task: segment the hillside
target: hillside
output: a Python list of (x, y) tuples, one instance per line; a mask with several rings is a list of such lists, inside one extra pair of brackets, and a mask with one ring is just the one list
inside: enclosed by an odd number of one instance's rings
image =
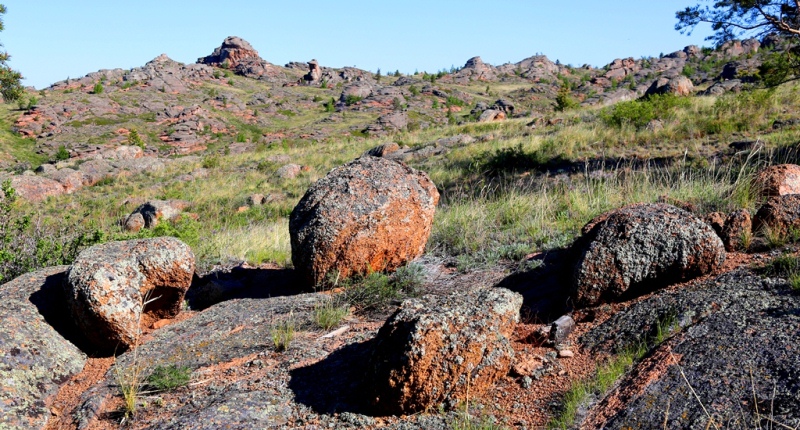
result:
[[(270, 64), (245, 40), (233, 37), (195, 64), (181, 64), (162, 55), (139, 68), (103, 70), (28, 93), (20, 106), (0, 105), (3, 179), (9, 180), (0, 210), (7, 254), (0, 253), (3, 281), (39, 269), (0, 287), (9, 328), (0, 331), (0, 363), (13, 371), (25, 336), (44, 336), (36, 348), (60, 354), (30, 359), (31, 375), (16, 376), (0, 399), (20, 397), (6, 408), (10, 428), (449, 428), (744, 428), (800, 425), (800, 380), (794, 335), (799, 331), (797, 238), (800, 216), (792, 192), (768, 193), (763, 168), (798, 161), (800, 96), (793, 82), (765, 90), (758, 67), (782, 42), (773, 38), (728, 43), (715, 50), (690, 46), (660, 57), (615, 59), (603, 68), (557, 64), (540, 55), (496, 67), (472, 57), (459, 69), (406, 76), (306, 63)], [(317, 185), (333, 183), (310, 211), (337, 196), (354, 215), (373, 197), (369, 191), (399, 181), (394, 162), (435, 184), (437, 204), (419, 257), (395, 267), (385, 264), (349, 278), (338, 269), (311, 286), (293, 251), (290, 222)], [(102, 254), (107, 267), (137, 267), (149, 279), (152, 261), (182, 267), (180, 300), (169, 311), (139, 309), (136, 340), (117, 351), (101, 351), (63, 308), (62, 285), (71, 285), (89, 250), (134, 238), (145, 247)], [(399, 394), (381, 384), (403, 372), (383, 368), (413, 348), (445, 351), (439, 363), (451, 373), (439, 380), (423, 359), (406, 371), (411, 381), (431, 381)], [(378, 178), (364, 191), (357, 174), (339, 182), (329, 178), (366, 153), (385, 167), (358, 167)], [(136, 391), (155, 370), (186, 374), (181, 386)], [(363, 234), (387, 243), (403, 237), (391, 228)], [(169, 250), (169, 255), (131, 263), (126, 257)], [(438, 400), (423, 407), (414, 393), (427, 390)], [(165, 236), (176, 237), (190, 250), (159, 242)], [(419, 333), (441, 333), (444, 347)], [(402, 344), (404, 330), (421, 345)], [(424, 197), (413, 197), (397, 206), (411, 207)], [(622, 248), (611, 261), (602, 250)], [(124, 387), (134, 385), (132, 405)], [(55, 327), (46, 338), (38, 327)], [(52, 367), (54, 378), (39, 374)]]

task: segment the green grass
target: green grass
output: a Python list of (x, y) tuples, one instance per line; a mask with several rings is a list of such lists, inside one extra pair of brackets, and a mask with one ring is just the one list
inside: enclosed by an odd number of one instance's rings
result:
[(329, 298), (320, 303), (315, 305), (313, 313), (313, 322), (319, 327), (324, 330), (329, 330), (339, 325), (349, 314), (349, 308), (345, 303), (341, 303), (337, 298)]
[(642, 340), (633, 342), (627, 347), (608, 358), (608, 360), (598, 366), (593, 376), (586, 380), (574, 382), (570, 388), (565, 394), (559, 411), (549, 422), (547, 426), (550, 429), (567, 429), (574, 428), (578, 412), (581, 408), (585, 407), (588, 400), (595, 396), (602, 398), (615, 383), (652, 349), (664, 342), (679, 329), (674, 313), (667, 313), (658, 320), (649, 336)]
[(187, 366), (180, 366), (172, 364), (165, 366), (159, 366), (155, 368), (147, 378), (147, 384), (153, 389), (159, 392), (170, 391), (187, 385), (191, 378), (191, 369)]
[(286, 319), (276, 324), (271, 328), (270, 335), (275, 349), (279, 352), (284, 352), (290, 347), (295, 335), (295, 322), (291, 315)]
[(793, 290), (800, 290), (800, 257), (793, 254), (786, 253), (774, 258), (766, 267), (766, 271), (769, 275), (781, 277), (786, 279)]

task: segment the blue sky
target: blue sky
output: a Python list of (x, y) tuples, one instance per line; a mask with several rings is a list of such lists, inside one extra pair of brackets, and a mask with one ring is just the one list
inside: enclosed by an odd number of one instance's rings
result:
[(703, 45), (709, 28), (700, 28), (690, 37), (674, 31), (675, 12), (696, 2), (692, 0), (554, 1), (475, 1), (471, 0), (425, 1), (268, 1), (218, 0), (212, 1), (140, 0), (133, 2), (82, 0), (71, 2), (47, 0), (0, 0), (9, 10), (3, 19), (7, 28), (0, 35), (0, 42), (11, 55), (10, 65), (25, 76), (24, 84), (41, 88), (68, 77), (79, 77), (102, 68), (130, 68), (140, 66), (162, 53), (186, 64), (208, 54), (231, 34), (247, 39), (266, 61), (281, 65), (291, 61), (307, 61), (315, 57), (325, 67), (355, 66), (369, 70), (412, 72), (461, 66), (468, 58), (478, 55), (491, 64), (513, 63), (540, 52), (565, 64), (602, 66), (619, 57), (653, 56), (678, 50), (689, 44)]

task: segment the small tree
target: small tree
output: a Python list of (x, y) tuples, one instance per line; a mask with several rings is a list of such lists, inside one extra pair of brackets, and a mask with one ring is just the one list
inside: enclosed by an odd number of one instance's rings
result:
[[(22, 97), (24, 90), (21, 84), (22, 76), (20, 73), (12, 69), (7, 65), (7, 61), (10, 59), (10, 55), (6, 52), (0, 52), (0, 94), (6, 102), (11, 102), (16, 101)], [(0, 31), (4, 30), (2, 15), (6, 13), (7, 9), (3, 4), (0, 4)]]
[(556, 102), (555, 111), (565, 111), (575, 107), (579, 104), (572, 98), (570, 89), (568, 85), (562, 84), (557, 94), (556, 98)]
[(703, 3), (688, 7), (676, 13), (678, 21), (675, 28), (682, 33), (690, 34), (700, 24), (709, 23), (714, 33), (706, 38), (719, 44), (742, 37), (760, 37), (770, 33), (776, 33), (788, 40), (787, 49), (775, 56), (768, 58), (762, 71), (762, 76), (766, 71), (766, 84), (777, 84), (797, 77), (797, 72), (800, 68), (800, 2), (793, 0), (713, 0), (705, 0)]
[(381, 69), (379, 68), (378, 67), (376, 74), (375, 73), (375, 78), (377, 82), (380, 82), (382, 77), (381, 73)]

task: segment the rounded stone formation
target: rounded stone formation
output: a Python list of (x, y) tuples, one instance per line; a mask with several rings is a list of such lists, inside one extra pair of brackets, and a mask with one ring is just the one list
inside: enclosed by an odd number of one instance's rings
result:
[(439, 193), (427, 175), (396, 161), (369, 156), (365, 156), (333, 170), (311, 187), (291, 213), (290, 226), (293, 266), (310, 285), (320, 285), (329, 273), (336, 271), (341, 279), (357, 274), (373, 271), (391, 271), (422, 254), (430, 233)]
[(605, 300), (614, 300), (629, 292), (636, 293), (693, 278), (710, 272), (721, 266), (725, 259), (726, 254), (722, 241), (710, 226), (687, 211), (665, 204), (636, 204), (606, 213), (594, 219), (583, 228), (583, 235), (575, 244), (577, 260), (573, 277), (572, 296), (578, 306), (593, 306)]
[(781, 164), (762, 169), (755, 177), (755, 187), (763, 197), (769, 197), (796, 194), (800, 194), (800, 166), (793, 164)]
[[(97, 348), (104, 352), (122, 351), (134, 345), (138, 339), (143, 311), (160, 319), (174, 317), (179, 313), (185, 292), (189, 288), (195, 269), (195, 258), (190, 248), (178, 239), (167, 237), (106, 243), (88, 248), (79, 254), (69, 271), (65, 286), (68, 303), (77, 325)], [(143, 310), (143, 304), (147, 301), (151, 302)]]

